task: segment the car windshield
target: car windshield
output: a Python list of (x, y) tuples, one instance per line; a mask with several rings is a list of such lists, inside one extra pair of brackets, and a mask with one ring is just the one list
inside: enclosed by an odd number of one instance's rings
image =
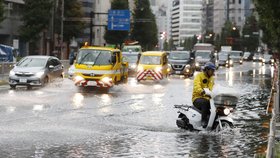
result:
[(197, 57), (200, 57), (204, 59), (210, 59), (210, 52), (207, 52), (199, 51), (195, 53), (196, 58)]
[(140, 64), (155, 65), (159, 65), (161, 61), (160, 60), (160, 56), (148, 56), (144, 55), (146, 56), (141, 56), (140, 60)]
[(123, 59), (125, 62), (132, 63), (136, 63), (138, 59), (138, 55), (137, 55), (123, 54)]
[(264, 59), (270, 59), (271, 57), (271, 55), (264, 55)]
[(128, 47), (124, 46), (125, 47), (121, 50), (124, 52), (130, 52), (128, 51), (135, 52), (139, 52), (140, 50), (140, 48), (139, 47), (131, 46), (126, 46)]
[(223, 60), (227, 60), (228, 58), (228, 54), (219, 54), (219, 59)]
[(171, 52), (169, 55), (169, 59), (176, 60), (187, 60), (191, 57), (190, 56), (189, 52)]
[(249, 57), (250, 55), (250, 53), (246, 52), (244, 53), (244, 57)]
[(233, 56), (240, 57), (241, 56), (241, 52), (231, 52), (230, 55)]
[(111, 52), (107, 50), (101, 50), (85, 49), (87, 50), (82, 49), (84, 50), (80, 50), (77, 57), (77, 63), (80, 64), (97, 65), (107, 65), (111, 64)]
[(20, 61), (19, 62), (17, 65), (17, 66), (22, 67), (45, 67), (47, 60), (48, 59), (38, 58), (30, 58), (26, 57), (28, 58), (24, 58)]

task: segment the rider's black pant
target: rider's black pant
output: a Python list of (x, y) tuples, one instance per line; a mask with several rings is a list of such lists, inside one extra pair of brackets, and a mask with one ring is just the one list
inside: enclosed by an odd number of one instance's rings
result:
[(202, 121), (205, 121), (207, 124), (208, 120), (208, 116), (210, 113), (210, 101), (204, 98), (198, 98), (194, 100), (193, 105), (200, 110), (201, 110), (202, 114)]

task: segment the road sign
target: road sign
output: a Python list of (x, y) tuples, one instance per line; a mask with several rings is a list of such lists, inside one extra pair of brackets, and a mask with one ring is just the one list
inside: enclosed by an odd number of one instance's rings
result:
[(109, 10), (108, 15), (108, 30), (112, 30), (129, 31), (130, 29), (130, 11), (128, 10)]

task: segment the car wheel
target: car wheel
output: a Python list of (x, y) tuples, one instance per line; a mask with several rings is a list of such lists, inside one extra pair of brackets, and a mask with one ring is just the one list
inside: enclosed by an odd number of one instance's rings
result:
[(42, 86), (46, 86), (49, 82), (48, 76), (47, 78), (46, 76), (43, 80)]
[(16, 85), (10, 85), (11, 90), (12, 89), (16, 89)]

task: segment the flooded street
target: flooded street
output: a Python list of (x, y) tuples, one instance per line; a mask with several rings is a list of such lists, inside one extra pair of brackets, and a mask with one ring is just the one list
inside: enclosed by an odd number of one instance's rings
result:
[(257, 63), (246, 62), (242, 65), (236, 65), (232, 68), (219, 68), (216, 73), (215, 92), (225, 92), (239, 95), (239, 101), (233, 115), (235, 128), (231, 131), (216, 132), (190, 132), (176, 127), (177, 111), (172, 105), (177, 104), (191, 104), (193, 78), (185, 79), (178, 77), (172, 77), (159, 83), (147, 82), (137, 83), (134, 78), (129, 78), (128, 83), (113, 87), (108, 94), (96, 91), (80, 92), (69, 79), (65, 79), (61, 88), (53, 85), (40, 89), (27, 90), (23, 89), (11, 90), (6, 87), (1, 87), (0, 92), (1, 97), (0, 106), (0, 157), (75, 157), (173, 157), (242, 157), (246, 158), (251, 157), (258, 153), (262, 153), (266, 150), (270, 116), (266, 112), (271, 86), (271, 78), (274, 70), (268, 65), (263, 66)]

